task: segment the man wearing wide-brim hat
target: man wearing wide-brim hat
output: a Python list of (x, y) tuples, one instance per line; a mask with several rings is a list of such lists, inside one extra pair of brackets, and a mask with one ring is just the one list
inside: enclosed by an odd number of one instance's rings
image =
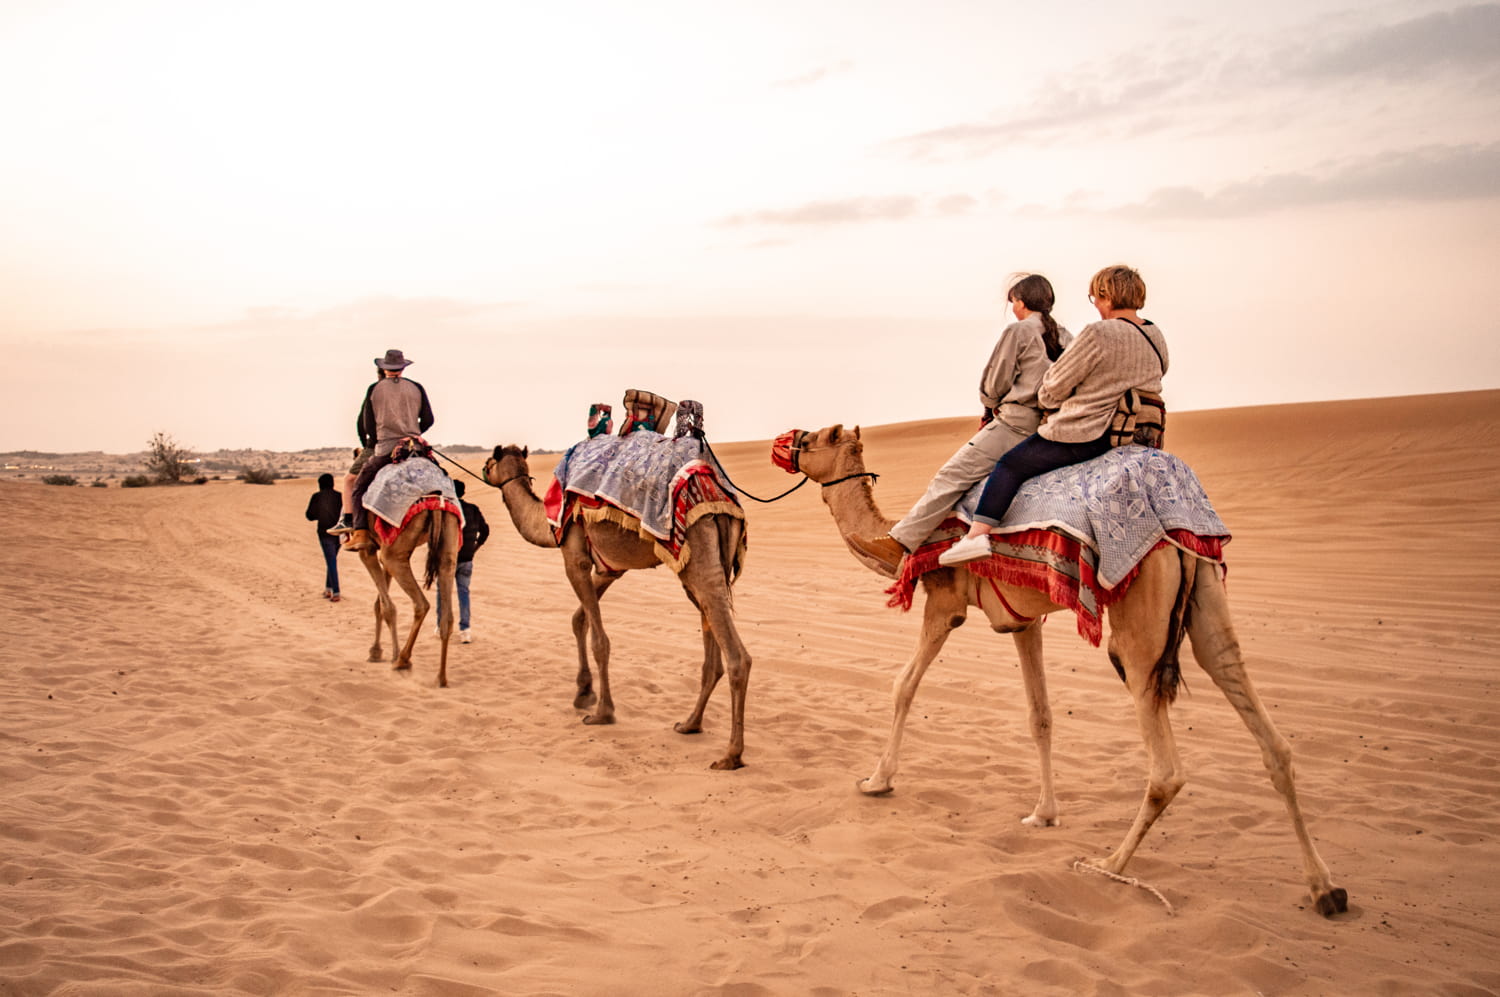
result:
[(342, 520), (328, 532), (351, 534), (344, 544), (345, 550), (364, 550), (369, 548), (368, 515), (362, 504), (363, 495), (377, 472), (391, 462), (391, 453), (402, 439), (421, 436), (435, 421), (425, 389), (418, 383), (404, 377), (404, 369), (412, 363), (399, 349), (389, 349), (383, 358), (376, 358), (374, 363), (383, 373), (382, 378), (371, 385), (367, 392), (357, 420), (357, 429), (362, 442), (373, 443), (373, 453), (360, 470), (352, 490), (352, 522)]

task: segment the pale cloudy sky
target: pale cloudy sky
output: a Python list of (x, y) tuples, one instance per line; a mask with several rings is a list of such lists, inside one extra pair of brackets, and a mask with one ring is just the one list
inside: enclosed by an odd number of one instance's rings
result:
[(705, 402), (711, 440), (767, 438), (786, 428), (977, 414), (976, 378), (1001, 328), (1006, 274), (1041, 271), (1058, 287), (1058, 319), (1075, 330), (1094, 317), (1085, 299), (1088, 275), (1110, 262), (1139, 266), (1173, 353), (1166, 398), (1176, 410), (1500, 387), (1494, 292), (1500, 267), (1500, 3), (1267, 0), (1257, 4), (827, 0), (557, 0), (384, 3), (373, 0), (0, 0), (0, 342), (11, 378), (0, 398), (0, 449), (137, 451), (159, 429), (196, 448), (350, 445), (355, 412), (378, 354), (402, 347), (437, 410), (434, 442), (562, 447), (582, 437), (587, 406), (638, 387)]

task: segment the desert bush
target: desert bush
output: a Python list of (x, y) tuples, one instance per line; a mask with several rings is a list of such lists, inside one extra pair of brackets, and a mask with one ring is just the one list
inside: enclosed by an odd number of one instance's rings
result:
[(143, 475), (129, 475), (121, 480), (121, 487), (128, 488), (147, 487), (155, 483), (150, 477)]
[(246, 466), (241, 468), (238, 478), (247, 483), (252, 484), (273, 485), (277, 475), (272, 469), (265, 467), (252, 467)]
[(91, 487), (98, 488), (107, 488), (108, 486), (107, 482), (101, 479), (97, 479), (91, 483)]
[(145, 465), (148, 473), (158, 481), (164, 483), (178, 483), (192, 471), (189, 449), (176, 443), (169, 434), (158, 431), (148, 443)]
[(53, 474), (51, 475), (46, 475), (41, 478), (42, 483), (49, 485), (68, 486), (74, 486), (78, 484), (76, 478), (70, 475), (62, 474)]

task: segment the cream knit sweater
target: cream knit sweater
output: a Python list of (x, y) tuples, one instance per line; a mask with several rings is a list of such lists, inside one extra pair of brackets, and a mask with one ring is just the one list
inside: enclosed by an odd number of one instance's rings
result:
[[(1120, 397), (1131, 388), (1159, 393), (1162, 388), (1162, 376), (1169, 359), (1165, 338), (1155, 324), (1143, 323), (1140, 329), (1123, 319), (1110, 319), (1087, 325), (1044, 376), (1036, 396), (1044, 409), (1056, 409), (1038, 431), (1042, 437), (1058, 442), (1079, 443), (1095, 440), (1105, 433)], [(1161, 360), (1146, 339), (1148, 335), (1160, 353)]]

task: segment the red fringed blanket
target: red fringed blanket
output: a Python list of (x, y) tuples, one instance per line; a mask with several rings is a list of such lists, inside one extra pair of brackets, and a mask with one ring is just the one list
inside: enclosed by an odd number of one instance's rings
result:
[[(679, 573), (688, 562), (690, 554), (687, 542), (687, 530), (702, 516), (710, 514), (727, 514), (743, 519), (743, 511), (736, 496), (720, 482), (712, 467), (704, 461), (693, 461), (682, 467), (673, 478), (671, 484), (671, 521), (669, 535), (665, 538), (654, 535), (643, 526), (639, 516), (607, 500), (565, 490), (555, 477), (544, 498), (545, 513), (560, 544), (573, 522), (611, 521), (652, 541), (664, 561)], [(740, 546), (735, 553), (736, 572), (744, 562), (745, 544), (742, 532)]]
[(369, 525), (382, 546), (390, 546), (406, 525), (417, 513), (427, 510), (438, 510), (446, 512), (462, 520), (461, 511), (457, 503), (438, 495), (424, 495), (409, 506), (403, 518), (400, 528), (395, 527), (380, 517), (373, 515), (369, 517)]
[[(1009, 533), (992, 535), (992, 557), (957, 567), (1000, 583), (1036, 590), (1076, 614), (1078, 633), (1097, 647), (1102, 640), (1102, 611), (1123, 597), (1139, 572), (1138, 562), (1113, 588), (1105, 588), (1097, 578), (1097, 555), (1093, 549), (1059, 530), (1027, 529)], [(900, 578), (886, 591), (890, 595), (889, 606), (910, 610), (916, 583), (921, 576), (940, 567), (937, 557), (964, 535), (968, 527), (956, 517), (945, 520), (929, 541), (903, 560)], [(1168, 530), (1152, 549), (1173, 545), (1221, 565), (1226, 537), (1202, 537), (1185, 530)]]

